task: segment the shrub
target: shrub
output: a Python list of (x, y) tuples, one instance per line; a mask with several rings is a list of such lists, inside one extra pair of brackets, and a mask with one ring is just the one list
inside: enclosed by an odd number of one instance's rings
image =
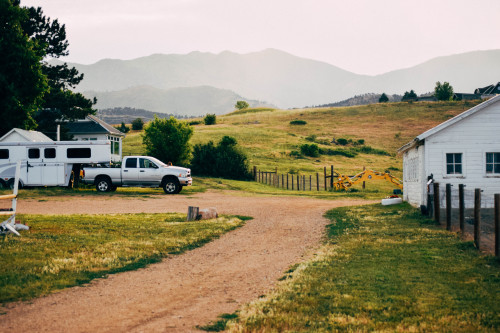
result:
[(190, 156), (190, 148), (189, 141), (193, 134), (193, 130), (191, 126), (184, 122), (180, 122), (173, 117), (161, 119), (155, 116), (154, 120), (145, 127), (143, 136), (143, 143), (146, 148), (146, 153), (151, 156), (155, 157), (166, 163), (171, 162), (174, 164), (187, 164)]
[(123, 133), (127, 133), (131, 130), (130, 129), (128, 126), (127, 127), (123, 121), (120, 126), (116, 126), (114, 127)]
[(198, 144), (194, 146), (193, 154), (193, 158), (191, 162), (191, 168), (194, 174), (232, 179), (247, 180), (253, 178), (249, 171), (246, 156), (237, 146), (237, 140), (229, 136), (224, 136), (216, 146), (211, 140), (206, 144)]
[(304, 144), (300, 146), (300, 150), (303, 155), (313, 157), (318, 157), (319, 155), (319, 149), (318, 145), (313, 143), (314, 144)]
[(344, 146), (348, 144), (348, 140), (344, 138), (340, 138), (336, 140), (337, 144), (342, 145)]
[(357, 152), (368, 154), (379, 155), (387, 156), (391, 156), (391, 154), (384, 150), (380, 149), (373, 148), (370, 146), (361, 146), (363, 147), (350, 148), (353, 150)]
[(140, 118), (136, 118), (136, 119), (132, 121), (131, 125), (133, 130), (142, 130), (144, 126), (144, 121)]
[(290, 124), (293, 125), (306, 125), (307, 123), (306, 121), (302, 120), (294, 120), (290, 121)]
[(235, 109), (236, 108), (239, 110), (247, 109), (249, 107), (249, 103), (245, 101), (237, 101), (235, 105)]
[(350, 158), (354, 158), (357, 154), (356, 152), (341, 148), (339, 149), (327, 149), (319, 148), (319, 154), (323, 155), (336, 156), (344, 156)]
[(305, 138), (306, 140), (311, 142), (315, 142), (317, 137), (316, 135), (310, 135)]
[(188, 124), (191, 125), (198, 125), (202, 124), (202, 121), (194, 120), (193, 121), (189, 121)]
[(214, 114), (207, 114), (204, 118), (204, 124), (207, 125), (212, 125), (216, 124), (216, 115)]

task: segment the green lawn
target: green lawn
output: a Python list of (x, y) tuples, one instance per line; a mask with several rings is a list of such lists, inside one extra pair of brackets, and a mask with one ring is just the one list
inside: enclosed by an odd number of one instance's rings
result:
[(85, 283), (107, 274), (136, 269), (158, 261), (167, 256), (198, 247), (243, 224), (245, 218), (229, 217), (221, 217), (216, 219), (190, 222), (185, 222), (186, 214), (121, 214), (99, 215), (18, 215), (18, 220), (30, 226), (30, 231), (23, 232), (21, 238), (11, 235), (0, 237), (0, 303), (30, 299), (60, 289)]
[(335, 209), (325, 214), (333, 223), (327, 227), (327, 241), (312, 260), (291, 268), (286, 274), (276, 292), (246, 307), (238, 314), (238, 318), (229, 324), (232, 329), (247, 332), (274, 332), (291, 331), (295, 332), (362, 331), (457, 332), (500, 331), (500, 266), (497, 258), (480, 256), (470, 242), (463, 242), (454, 234), (438, 228), (407, 204), (394, 206), (374, 205)]

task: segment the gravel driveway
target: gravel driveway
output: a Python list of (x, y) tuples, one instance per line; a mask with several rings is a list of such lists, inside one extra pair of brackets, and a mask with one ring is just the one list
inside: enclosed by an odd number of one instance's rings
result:
[(291, 265), (311, 255), (321, 240), (327, 220), (322, 216), (327, 210), (336, 207), (369, 203), (361, 200), (327, 200), (293, 197), (247, 197), (235, 192), (210, 192), (188, 196), (158, 196), (147, 198), (105, 197), (66, 197), (19, 200), (18, 213), (41, 214), (92, 214), (158, 212), (178, 212), (187, 213), (187, 206), (216, 207), (220, 214), (237, 214), (255, 217), (243, 226), (202, 247), (180, 255), (168, 257), (161, 262), (140, 270), (111, 275), (107, 278), (96, 280), (86, 286), (71, 288), (27, 302), (12, 303), (0, 309), (7, 314), (0, 315), (1, 332), (185, 332), (196, 331), (195, 325), (204, 325), (223, 313), (232, 313), (242, 305), (251, 301), (268, 292)]

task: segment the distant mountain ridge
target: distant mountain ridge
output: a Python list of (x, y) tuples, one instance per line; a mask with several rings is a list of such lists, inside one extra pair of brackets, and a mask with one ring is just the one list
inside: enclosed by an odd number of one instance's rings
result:
[[(145, 86), (168, 91), (180, 88), (208, 87), (229, 91), (245, 99), (264, 101), (282, 108), (299, 107), (332, 103), (358, 95), (369, 93), (401, 94), (412, 89), (418, 93), (432, 91), (437, 81), (447, 81), (453, 86), (456, 92), (472, 92), (476, 88), (500, 81), (500, 50), (477, 51), (435, 58), (413, 67), (374, 76), (360, 75), (323, 62), (298, 57), (278, 50), (268, 49), (263, 51), (244, 54), (239, 54), (227, 51), (218, 54), (194, 52), (184, 55), (172, 54), (168, 55), (158, 54), (131, 60), (121, 60), (105, 59), (91, 65), (70, 64), (86, 75), (78, 87), (78, 91), (93, 91), (100, 96), (100, 103), (109, 107), (113, 96), (112, 92), (126, 90), (130, 93), (146, 93), (143, 91), (130, 89), (141, 86)], [(163, 112), (176, 113), (176, 110), (168, 110), (166, 106)], [(132, 106), (148, 109), (144, 104)], [(192, 111), (184, 106), (184, 110), (181, 114)]]

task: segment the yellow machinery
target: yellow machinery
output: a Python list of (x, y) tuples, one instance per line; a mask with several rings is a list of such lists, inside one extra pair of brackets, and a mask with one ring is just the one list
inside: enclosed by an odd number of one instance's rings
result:
[(403, 184), (401, 180), (393, 176), (389, 173), (384, 173), (371, 170), (366, 170), (354, 176), (339, 175), (341, 174), (334, 172), (334, 186), (335, 190), (348, 190), (354, 185), (366, 181), (377, 179), (389, 181), (401, 189), (403, 189)]

